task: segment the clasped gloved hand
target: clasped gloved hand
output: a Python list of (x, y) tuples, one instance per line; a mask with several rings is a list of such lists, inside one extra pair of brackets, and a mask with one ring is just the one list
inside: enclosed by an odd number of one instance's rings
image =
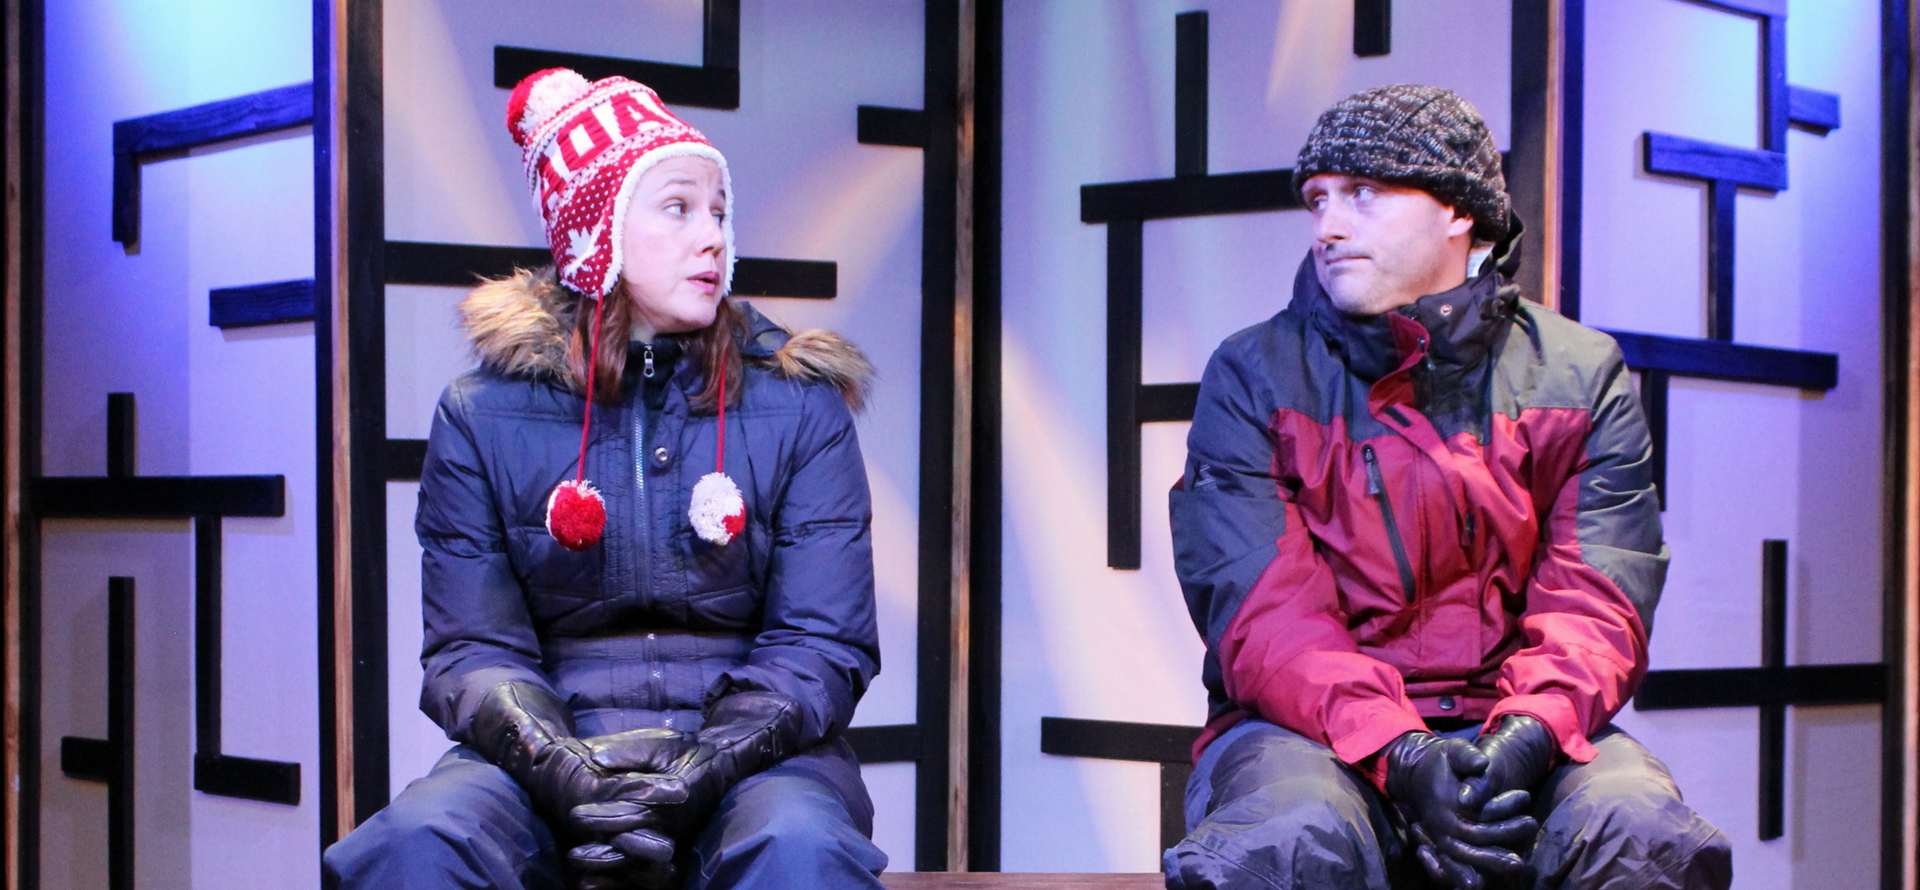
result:
[[(661, 806), (685, 801), (684, 782), (668, 773), (700, 748), (696, 734), (663, 728), (646, 728), (586, 738), (582, 741), (597, 767), (626, 775), (649, 786), (648, 799)], [(569, 861), (585, 875), (579, 890), (612, 887), (664, 888), (675, 884), (674, 840), (660, 831), (644, 828), (622, 832), (577, 846), (569, 852)]]
[(592, 834), (592, 826), (582, 824), (572, 815), (580, 805), (618, 799), (633, 805), (676, 804), (686, 799), (685, 789), (676, 784), (655, 782), (646, 777), (603, 767), (595, 762), (592, 747), (572, 735), (571, 712), (547, 687), (525, 681), (507, 681), (490, 688), (484, 695), (471, 720), (471, 746), (510, 775), (530, 795), (536, 807), (582, 834)]
[(651, 786), (645, 793), (632, 797), (582, 804), (573, 810), (574, 823), (610, 839), (611, 847), (639, 855), (663, 841), (686, 840), (706, 823), (724, 794), (738, 782), (797, 753), (802, 725), (800, 706), (792, 697), (772, 692), (754, 691), (729, 694), (712, 703), (694, 743), (675, 752), (666, 746), (638, 746), (596, 754), (596, 762), (610, 769), (632, 768), (653, 774), (631, 774)]
[(1426, 732), (1407, 732), (1388, 745), (1383, 753), (1387, 763), (1386, 782), (1388, 794), (1406, 813), (1416, 844), (1416, 857), (1435, 884), (1467, 890), (1480, 890), (1486, 875), (1510, 875), (1521, 871), (1525, 862), (1513, 851), (1533, 838), (1538, 826), (1525, 812), (1524, 805), (1516, 809), (1512, 795), (1497, 797), (1485, 807), (1470, 806), (1467, 779), (1483, 775), (1488, 766), (1487, 756), (1467, 740), (1440, 737)]
[(1487, 758), (1488, 766), (1482, 775), (1466, 780), (1471, 792), (1468, 804), (1476, 809), (1485, 807), (1495, 800), (1512, 794), (1527, 795), (1527, 801), (1519, 806), (1524, 810), (1531, 805), (1531, 789), (1545, 779), (1552, 767), (1557, 748), (1551, 733), (1542, 722), (1530, 716), (1519, 714), (1507, 714), (1495, 731), (1479, 735), (1474, 744)]

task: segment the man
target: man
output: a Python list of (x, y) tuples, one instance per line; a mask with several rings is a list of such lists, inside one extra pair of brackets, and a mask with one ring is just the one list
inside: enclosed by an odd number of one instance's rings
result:
[(1201, 385), (1183, 478), (1170, 495), (1177, 567), (1191, 615), (1207, 644), (1204, 678), (1212, 703), (1187, 795), (1188, 837), (1163, 857), (1168, 887), (1727, 887), (1732, 875), (1727, 838), (1684, 805), (1663, 764), (1609, 722), (1645, 674), (1647, 633), (1668, 560), (1649, 468), (1650, 437), (1620, 352), (1611, 339), (1520, 298), (1511, 276), (1519, 226), (1510, 213), (1498, 153), (1479, 113), (1448, 90), (1401, 85), (1359, 92), (1323, 113), (1299, 155), (1292, 182), (1313, 216), (1315, 239), (1286, 310), (1227, 339), (1211, 358)]

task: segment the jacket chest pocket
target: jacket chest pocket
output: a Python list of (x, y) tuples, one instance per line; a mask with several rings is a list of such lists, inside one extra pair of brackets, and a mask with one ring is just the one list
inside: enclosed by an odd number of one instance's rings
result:
[(544, 527), (522, 527), (508, 530), (509, 555), (515, 575), (530, 595), (556, 594), (574, 598), (601, 597), (601, 577), (604, 547), (596, 546), (580, 552), (571, 551), (560, 545)]

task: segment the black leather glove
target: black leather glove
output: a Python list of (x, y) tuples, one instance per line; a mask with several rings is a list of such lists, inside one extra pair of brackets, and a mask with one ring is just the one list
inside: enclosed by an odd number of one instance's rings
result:
[[(685, 783), (669, 772), (682, 769), (683, 762), (697, 753), (700, 745), (696, 734), (663, 728), (647, 728), (587, 738), (582, 741), (594, 763), (602, 769), (629, 775), (633, 780), (651, 783), (655, 804), (668, 805), (685, 800)], [(673, 839), (653, 828), (638, 828), (577, 846), (569, 854), (569, 859), (578, 870), (594, 878), (613, 882), (609, 886), (633, 885), (647, 888), (671, 886), (675, 876), (672, 863), (675, 847)], [(583, 890), (594, 885), (590, 882), (582, 884)]]
[(1531, 790), (1543, 780), (1551, 769), (1556, 752), (1555, 740), (1544, 724), (1529, 715), (1507, 714), (1497, 729), (1479, 736), (1473, 744), (1487, 757), (1488, 765), (1483, 775), (1466, 780), (1472, 792), (1467, 803), (1477, 810), (1504, 796), (1517, 794), (1526, 796), (1526, 802), (1518, 805), (1521, 810), (1529, 809)]
[(572, 735), (571, 712), (548, 688), (524, 681), (506, 681), (487, 690), (472, 718), (470, 729), (471, 745), (520, 784), (540, 809), (578, 831), (592, 831), (572, 818), (573, 811), (582, 804), (617, 799), (643, 803), (669, 803), (685, 799), (682, 789), (649, 781), (595, 764), (590, 747)]
[(645, 794), (575, 807), (574, 822), (610, 839), (611, 845), (620, 850), (652, 848), (660, 837), (685, 840), (705, 824), (724, 794), (742, 779), (766, 769), (797, 752), (802, 723), (800, 705), (790, 697), (771, 691), (736, 692), (716, 700), (709, 708), (695, 745), (679, 753), (663, 766), (654, 758), (666, 752), (666, 747), (632, 747), (620, 752), (608, 752), (600, 763), (610, 769), (631, 767), (657, 771), (658, 775), (632, 774), (650, 787)]
[[(1511, 875), (1523, 869), (1524, 862), (1512, 850), (1532, 838), (1538, 827), (1532, 818), (1507, 809), (1513, 798), (1502, 799), (1500, 807), (1477, 808), (1466, 804), (1471, 791), (1464, 781), (1483, 774), (1488, 766), (1487, 756), (1467, 740), (1443, 738), (1426, 732), (1407, 732), (1388, 745), (1382, 755), (1387, 758), (1386, 786), (1389, 795), (1406, 815), (1416, 842), (1416, 857), (1436, 884), (1467, 890), (1483, 888), (1485, 875)], [(1498, 817), (1498, 821), (1480, 822), (1486, 816)]]

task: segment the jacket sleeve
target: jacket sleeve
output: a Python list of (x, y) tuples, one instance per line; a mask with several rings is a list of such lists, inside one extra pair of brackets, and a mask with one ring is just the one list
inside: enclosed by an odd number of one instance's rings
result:
[(1497, 683), (1503, 698), (1493, 709), (1486, 724), (1492, 728), (1505, 713), (1522, 713), (1543, 721), (1561, 749), (1574, 762), (1587, 762), (1596, 755), (1589, 737), (1609, 722), (1635, 690), (1647, 668), (1647, 628), (1663, 584), (1668, 558), (1650, 466), (1651, 439), (1618, 347), (1611, 347), (1602, 369), (1600, 393), (1584, 435), (1584, 446), (1552, 501), (1519, 623), (1526, 646), (1504, 661)]
[(540, 665), (540, 648), (521, 587), (509, 564), (503, 523), (455, 383), (443, 393), (432, 424), (419, 492), (416, 531), (422, 549), (422, 586), (424, 626), (422, 710), (457, 742), (468, 742), (469, 722), (484, 692), (502, 681), (521, 680), (552, 689)]
[(1210, 361), (1202, 381), (1188, 444), (1188, 462), (1182, 479), (1169, 496), (1176, 566), (1191, 616), (1221, 671), (1226, 694), (1237, 706), (1329, 746), (1344, 762), (1361, 763), (1403, 732), (1426, 728), (1405, 692), (1398, 670), (1361, 652), (1351, 634), (1332, 572), (1318, 553), (1279, 469), (1269, 400), (1261, 397), (1266, 375), (1247, 367), (1224, 346)]
[(800, 702), (804, 717), (801, 745), (812, 745), (843, 729), (879, 665), (871, 539), (871, 506), (866, 471), (849, 409), (832, 386), (808, 384), (794, 448), (787, 454), (788, 475), (772, 515), (772, 550), (769, 558), (762, 627), (745, 665), (726, 671), (711, 695), (758, 689), (786, 694)]

